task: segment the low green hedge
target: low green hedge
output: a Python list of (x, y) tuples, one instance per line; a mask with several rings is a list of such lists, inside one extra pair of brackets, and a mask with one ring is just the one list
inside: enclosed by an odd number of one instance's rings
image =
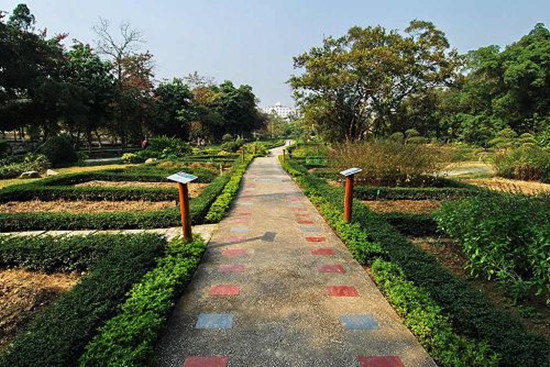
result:
[[(431, 255), (416, 247), (380, 216), (370, 211), (359, 201), (354, 202), (352, 224), (345, 224), (342, 218), (343, 190), (329, 186), (326, 182), (311, 175), (301, 173), (296, 180), (314, 204), (318, 206), (338, 234), (351, 249), (352, 255), (363, 264), (371, 264), (377, 260), (388, 262), (398, 271), (392, 270), (393, 278), (383, 272), (384, 266), (373, 267), (375, 278), (387, 292), (388, 298), (398, 309), (424, 346), (442, 366), (493, 366), (498, 358), (498, 366), (548, 366), (550, 362), (550, 342), (543, 336), (526, 329), (519, 319), (504, 309), (495, 305), (481, 292), (471, 287), (467, 281), (457, 278)], [(283, 165), (285, 169), (299, 173), (295, 162), (288, 162)], [(449, 355), (448, 350), (456, 351)]]
[(223, 191), (212, 205), (205, 219), (206, 223), (216, 223), (220, 221), (228, 210), (239, 189), (241, 180), (245, 173), (248, 166), (253, 159), (253, 155), (247, 155), (244, 163), (237, 165), (233, 174)]
[(405, 235), (418, 237), (423, 236), (428, 236), (436, 234), (438, 230), (437, 223), (431, 215), (427, 214), (414, 214), (394, 212), (390, 213), (378, 214), (403, 234)]
[[(157, 211), (135, 212), (93, 213), (80, 214), (39, 212), (31, 213), (0, 213), (0, 231), (6, 232), (32, 230), (67, 230), (90, 229), (107, 229), (158, 228), (176, 226), (181, 223), (180, 209), (176, 207)], [(192, 224), (202, 224), (210, 206), (222, 191), (230, 178), (231, 172), (218, 177), (204, 189), (198, 197), (190, 200), (190, 207)]]
[(127, 242), (129, 237), (121, 234), (94, 234), (87, 236), (14, 236), (4, 235), (0, 236), (0, 268), (22, 267), (29, 270), (50, 272), (59, 271), (64, 272), (75, 271), (84, 272), (104, 257), (110, 250)]
[(202, 239), (197, 239), (192, 243), (183, 245), (180, 239), (176, 239), (170, 246), (164, 257), (160, 259), (157, 266), (146, 274), (140, 283), (134, 285), (127, 300), (122, 306), (118, 315), (111, 319), (99, 330), (99, 334), (87, 345), (86, 351), (80, 359), (80, 366), (144, 366), (153, 357), (154, 347), (178, 298), (197, 267), (206, 247)]
[(461, 188), (428, 188), (380, 187), (354, 186), (354, 198), (362, 200), (447, 200), (461, 197), (465, 197), (473, 195), (479, 192), (479, 189)]
[(31, 366), (58, 367), (74, 366), (88, 343), (98, 333), (98, 328), (117, 313), (119, 305), (126, 297), (132, 285), (139, 281), (166, 248), (165, 240), (157, 235), (142, 234), (138, 235), (126, 235), (124, 243), (114, 246), (111, 250), (92, 266), (93, 272), (81, 279), (77, 285), (56, 302), (37, 315), (30, 324), (15, 340), (0, 359), (0, 366), (5, 367)]

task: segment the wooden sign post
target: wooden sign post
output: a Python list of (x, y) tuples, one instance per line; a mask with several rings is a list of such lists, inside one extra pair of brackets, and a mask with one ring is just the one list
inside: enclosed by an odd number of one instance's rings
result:
[(178, 183), (179, 198), (182, 226), (183, 239), (184, 243), (192, 242), (192, 231), (191, 216), (189, 206), (189, 200), (188, 183), (197, 179), (199, 177), (183, 172), (179, 172), (167, 177), (167, 179)]
[(283, 163), (287, 162), (286, 161), (286, 149), (284, 149), (282, 150), (283, 156)]
[(243, 164), (245, 162), (245, 158), (246, 148), (243, 147), (242, 150), (242, 160)]
[(351, 222), (352, 214), (353, 195), (354, 177), (355, 174), (361, 172), (362, 170), (358, 168), (351, 168), (340, 172), (341, 175), (345, 176), (345, 187), (344, 210), (344, 221), (349, 224)]

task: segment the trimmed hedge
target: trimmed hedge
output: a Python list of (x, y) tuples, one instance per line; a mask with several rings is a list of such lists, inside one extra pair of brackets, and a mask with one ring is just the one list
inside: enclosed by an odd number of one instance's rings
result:
[(480, 189), (460, 188), (415, 188), (393, 187), (378, 187), (356, 186), (354, 188), (354, 198), (362, 200), (447, 200), (462, 197), (467, 197), (479, 193)]
[[(431, 255), (416, 247), (380, 216), (370, 211), (359, 201), (354, 202), (354, 217), (351, 224), (345, 224), (342, 218), (343, 189), (331, 187), (325, 182), (308, 174), (302, 174), (296, 179), (313, 203), (317, 205), (346, 244), (352, 243), (351, 252), (358, 261), (364, 264), (370, 264), (379, 259), (390, 263), (396, 270), (391, 270), (392, 278), (383, 271), (384, 266), (373, 267), (375, 279), (387, 293), (389, 299), (405, 318), (407, 324), (417, 335), (424, 346), (442, 366), (493, 366), (497, 357), (499, 366), (550, 366), (550, 342), (543, 336), (527, 330), (517, 318), (504, 309), (494, 305), (483, 293), (471, 287), (467, 282), (456, 277)], [(295, 162), (283, 163), (284, 168), (297, 171)], [(450, 355), (447, 350), (459, 351)], [(419, 308), (418, 302), (425, 302)], [(420, 291), (418, 298), (413, 296)]]
[(128, 291), (155, 263), (156, 258), (161, 255), (166, 247), (165, 240), (158, 235), (142, 234), (140, 235), (127, 235), (125, 242), (112, 248), (101, 260), (94, 265), (92, 273), (86, 276), (70, 291), (64, 295), (55, 303), (37, 315), (23, 333), (18, 336), (0, 360), (0, 366), (5, 367), (31, 366), (58, 367), (74, 366), (88, 343), (97, 333), (99, 327), (116, 314), (119, 305), (126, 297)]
[(122, 306), (119, 314), (110, 320), (101, 328), (96, 336), (88, 345), (79, 362), (80, 366), (144, 366), (153, 357), (154, 347), (179, 296), (196, 269), (206, 248), (203, 239), (198, 239), (189, 244), (183, 245), (178, 237), (170, 246), (165, 256), (159, 260), (158, 265), (144, 276), (143, 280), (132, 288), (126, 301)]
[(216, 223), (220, 221), (228, 210), (239, 189), (241, 181), (245, 173), (248, 166), (254, 157), (251, 155), (246, 155), (245, 162), (238, 165), (235, 170), (231, 178), (225, 187), (223, 191), (212, 205), (205, 219), (206, 223)]
[(4, 235), (0, 236), (0, 268), (22, 267), (29, 270), (50, 272), (59, 271), (64, 272), (77, 271), (81, 272), (89, 269), (115, 247), (124, 244), (128, 241), (128, 236), (121, 234), (95, 234), (87, 236), (14, 236)]

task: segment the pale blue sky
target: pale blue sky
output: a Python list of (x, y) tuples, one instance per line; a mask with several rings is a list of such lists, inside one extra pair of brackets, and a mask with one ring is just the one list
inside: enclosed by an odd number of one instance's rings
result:
[(550, 0), (464, 0), (460, 1), (440, 0), (320, 0), (278, 0), (198, 0), (194, 1), (158, 0), (154, 1), (134, 0), (33, 0), (23, 1), (1, 0), (0, 10), (11, 11), (19, 2), (25, 2), (37, 18), (39, 28), (47, 27), (50, 33), (68, 32), (72, 38), (91, 43), (95, 36), (91, 28), (100, 17), (110, 19), (114, 26), (126, 20), (142, 32), (148, 43), (143, 46), (155, 55), (157, 79), (184, 76), (196, 70), (201, 74), (212, 76), (219, 82), (227, 79), (252, 85), (263, 106), (278, 102), (293, 105), (290, 88), (285, 83), (292, 71), (292, 57), (322, 42), (323, 35), (341, 36), (352, 26), (382, 25), (386, 27), (402, 29), (414, 18), (432, 21), (446, 33), (452, 45), (463, 52), (490, 44), (504, 45), (516, 40), (540, 21), (550, 27)]

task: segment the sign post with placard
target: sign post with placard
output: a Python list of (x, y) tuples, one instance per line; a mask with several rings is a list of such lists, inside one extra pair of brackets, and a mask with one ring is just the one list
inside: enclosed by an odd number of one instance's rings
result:
[(351, 168), (340, 172), (341, 175), (345, 176), (345, 192), (344, 219), (347, 224), (351, 222), (352, 213), (353, 193), (354, 179), (354, 175), (361, 172), (363, 170), (359, 168)]
[(189, 206), (189, 200), (188, 183), (194, 181), (199, 177), (183, 172), (179, 172), (167, 177), (167, 179), (178, 183), (179, 199), (182, 224), (183, 236), (184, 243), (188, 243), (192, 241), (191, 218)]

